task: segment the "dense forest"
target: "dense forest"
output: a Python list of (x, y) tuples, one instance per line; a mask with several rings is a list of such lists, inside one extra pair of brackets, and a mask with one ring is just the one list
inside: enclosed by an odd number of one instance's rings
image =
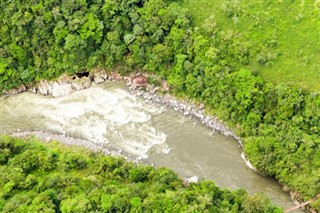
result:
[(269, 200), (262, 195), (252, 196), (242, 190), (232, 191), (219, 189), (212, 181), (203, 181), (199, 183), (192, 183), (187, 186), (171, 170), (164, 168), (155, 169), (150, 166), (139, 166), (119, 158), (112, 157), (79, 149), (80, 148), (67, 149), (58, 143), (44, 144), (32, 138), (23, 140), (2, 136), (0, 140), (0, 212), (124, 212), (246, 212), (281, 212), (281, 209), (272, 206)]
[[(250, 45), (238, 31), (222, 30), (213, 16), (206, 19), (201, 26), (194, 27), (191, 16), (173, 0), (99, 0), (95, 1), (85, 0), (66, 0), (62, 1), (44, 0), (0, 1), (0, 91), (12, 88), (21, 84), (29, 84), (44, 79), (56, 78), (63, 73), (71, 74), (100, 67), (108, 71), (116, 69), (123, 74), (138, 70), (156, 74), (167, 81), (176, 95), (191, 98), (196, 101), (205, 103), (207, 111), (227, 121), (243, 139), (245, 153), (256, 168), (265, 174), (276, 178), (291, 189), (299, 192), (306, 200), (320, 193), (320, 93), (307, 91), (301, 87), (289, 85), (284, 83), (276, 84), (265, 81), (247, 68), (251, 58)], [(268, 65), (271, 59), (268, 54), (261, 54), (258, 63)], [(312, 204), (314, 208), (320, 209), (320, 200)]]

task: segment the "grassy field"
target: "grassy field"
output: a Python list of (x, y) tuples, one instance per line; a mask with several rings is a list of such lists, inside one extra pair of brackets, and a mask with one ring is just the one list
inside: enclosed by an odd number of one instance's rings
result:
[(187, 8), (191, 16), (194, 20), (195, 25), (200, 26), (209, 16), (213, 15), (220, 30), (226, 31), (231, 30), (235, 32), (240, 32), (242, 37), (250, 44), (250, 63), (245, 66), (261, 76), (265, 80), (277, 83), (282, 83), (294, 85), (299, 85), (310, 91), (320, 91), (320, 0), (228, 0), (182, 0), (180, 2), (183, 7)]

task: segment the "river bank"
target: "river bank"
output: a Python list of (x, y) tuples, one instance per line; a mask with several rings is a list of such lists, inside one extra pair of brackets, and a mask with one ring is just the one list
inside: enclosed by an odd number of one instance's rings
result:
[(113, 147), (109, 146), (106, 144), (101, 145), (103, 144), (94, 143), (85, 139), (72, 137), (61, 134), (57, 134), (43, 131), (25, 131), (21, 132), (18, 132), (10, 134), (11, 136), (20, 138), (24, 138), (35, 137), (39, 139), (43, 142), (49, 143), (50, 142), (57, 141), (67, 146), (79, 146), (84, 147), (92, 151), (102, 153), (106, 155), (110, 155), (116, 157), (122, 157), (126, 160), (135, 163), (142, 163), (141, 159), (135, 157), (127, 153), (120, 149), (116, 149)]

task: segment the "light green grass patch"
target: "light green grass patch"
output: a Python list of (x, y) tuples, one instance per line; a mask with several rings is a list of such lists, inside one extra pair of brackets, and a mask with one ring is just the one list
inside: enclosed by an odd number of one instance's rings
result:
[(188, 9), (196, 26), (200, 26), (210, 15), (214, 15), (218, 27), (224, 31), (231, 30), (240, 32), (242, 37), (250, 43), (250, 63), (244, 67), (250, 69), (268, 81), (276, 83), (284, 83), (294, 85), (299, 85), (310, 91), (320, 91), (320, 1), (308, 0), (248, 0), (183, 0), (180, 5)]

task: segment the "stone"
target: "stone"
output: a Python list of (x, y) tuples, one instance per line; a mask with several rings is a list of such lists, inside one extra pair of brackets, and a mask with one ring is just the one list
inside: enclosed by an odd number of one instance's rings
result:
[(201, 110), (205, 109), (205, 106), (202, 102), (199, 107), (200, 109)]
[(155, 94), (158, 90), (159, 91), (160, 88), (159, 87), (155, 87), (151, 89), (150, 92), (151, 94)]
[(138, 76), (134, 76), (132, 79), (132, 85), (135, 87), (139, 87), (144, 86), (148, 84), (148, 80), (145, 76), (139, 75)]
[(28, 90), (34, 93), (37, 93), (37, 88), (34, 86), (33, 86)]
[(198, 177), (196, 176), (191, 176), (193, 177), (185, 178), (184, 179), (184, 183), (187, 187), (190, 183), (198, 183), (199, 181)]
[(41, 80), (38, 85), (38, 92), (43, 95), (47, 95), (51, 94), (53, 89), (53, 85), (49, 82), (45, 80)]
[(163, 80), (162, 79), (162, 83), (161, 81), (163, 91), (169, 91), (170, 89), (170, 88), (167, 83), (167, 81)]
[(71, 84), (67, 83), (65, 83), (59, 84), (58, 82), (54, 82), (53, 85), (52, 92), (52, 96), (55, 97), (60, 97), (70, 94), (72, 92), (72, 88)]
[(106, 73), (103, 69), (95, 69), (91, 71), (89, 76), (95, 84), (97, 84), (105, 82), (108, 78), (107, 74)]
[(90, 87), (91, 85), (91, 81), (89, 77), (83, 77), (81, 78), (77, 78), (73, 80), (72, 79), (71, 85), (73, 90), (82, 90)]
[(284, 185), (282, 189), (283, 189), (283, 191), (288, 193), (289, 191), (290, 193), (290, 188), (286, 185)]
[(20, 93), (26, 91), (27, 87), (23, 84), (20, 86), (15, 88), (8, 91), (3, 91), (3, 93), (8, 95)]
[(86, 89), (90, 87), (91, 87), (91, 83), (92, 83), (90, 79), (91, 78), (85, 77), (82, 81), (83, 88)]
[(23, 84), (17, 88), (16, 91), (18, 93), (20, 93), (26, 91), (27, 87)]
[(104, 82), (105, 80), (106, 79), (102, 77), (104, 76), (98, 75), (94, 75), (93, 81), (95, 84), (99, 84)]
[(117, 81), (122, 80), (122, 78), (120, 74), (116, 72), (111, 72), (109, 78), (110, 76), (110, 79)]
[(60, 84), (65, 83), (70, 83), (72, 78), (73, 77), (66, 75), (68, 74), (64, 74), (60, 76), (58, 80), (59, 85)]

